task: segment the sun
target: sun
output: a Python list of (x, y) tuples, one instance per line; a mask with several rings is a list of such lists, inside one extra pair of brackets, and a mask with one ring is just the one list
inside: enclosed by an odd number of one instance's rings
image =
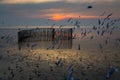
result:
[(54, 14), (51, 19), (57, 21), (59, 21), (65, 19), (66, 17), (62, 15), (58, 14)]

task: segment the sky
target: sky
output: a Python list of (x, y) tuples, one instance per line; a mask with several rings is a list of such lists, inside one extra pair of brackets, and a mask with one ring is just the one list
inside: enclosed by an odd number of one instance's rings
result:
[[(5, 26), (22, 25), (41, 25), (39, 26), (47, 25), (51, 25), (55, 22), (57, 22), (59, 24), (64, 24), (65, 20), (69, 18), (79, 18), (85, 23), (83, 24), (88, 24), (93, 21), (94, 22), (102, 13), (106, 13), (104, 14), (106, 15), (110, 13), (113, 13), (112, 18), (120, 18), (120, 0), (0, 0), (0, 26)], [(90, 9), (87, 8), (87, 6), (92, 6), (92, 8)]]

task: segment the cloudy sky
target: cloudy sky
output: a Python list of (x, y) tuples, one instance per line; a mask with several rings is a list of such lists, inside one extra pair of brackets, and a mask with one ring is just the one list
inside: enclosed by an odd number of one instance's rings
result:
[[(64, 19), (71, 18), (76, 18), (80, 16), (81, 19), (90, 20), (92, 20), (98, 18), (104, 11), (106, 15), (110, 13), (113, 13), (113, 18), (120, 18), (119, 13), (120, 15), (120, 0), (0, 0), (0, 25), (2, 26), (7, 25), (5, 26), (16, 25), (43, 25), (45, 24), (47, 20), (62, 21), (64, 21)], [(86, 7), (90, 5), (92, 5), (93, 8), (89, 9)]]

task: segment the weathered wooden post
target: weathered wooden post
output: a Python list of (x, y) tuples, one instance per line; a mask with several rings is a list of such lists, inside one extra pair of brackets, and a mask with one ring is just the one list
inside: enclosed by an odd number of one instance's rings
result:
[[(57, 48), (72, 48), (72, 29), (73, 28), (69, 29), (64, 28), (66, 29), (63, 28), (61, 31), (61, 29), (49, 28), (39, 28), (41, 29), (37, 28), (39, 29), (24, 30), (18, 32), (18, 41), (19, 49), (21, 49), (22, 45), (34, 42), (34, 43), (38, 42), (42, 42), (43, 43), (39, 46), (43, 46), (42, 45), (47, 47), (48, 46), (47, 41), (50, 45), (51, 42), (51, 45), (54, 45), (56, 49)], [(45, 42), (45, 46), (44, 44)], [(54, 44), (55, 42), (55, 45)]]

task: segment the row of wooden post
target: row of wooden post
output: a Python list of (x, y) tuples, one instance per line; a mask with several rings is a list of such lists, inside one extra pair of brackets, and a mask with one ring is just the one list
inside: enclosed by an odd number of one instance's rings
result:
[[(60, 32), (61, 29), (49, 28), (38, 28), (38, 29), (24, 30), (18, 32), (18, 43), (21, 44), (22, 42), (22, 44), (26, 42), (42, 42), (42, 41), (54, 43), (54, 41), (58, 40), (55, 38), (57, 38), (61, 35), (56, 33), (58, 32), (56, 31)], [(72, 46), (72, 28), (68, 29), (64, 28), (66, 29), (62, 29), (62, 37), (59, 42), (61, 43), (59, 44), (63, 47), (66, 47), (71, 48)], [(58, 45), (57, 43), (56, 47)], [(55, 37), (56, 36), (58, 37)]]

